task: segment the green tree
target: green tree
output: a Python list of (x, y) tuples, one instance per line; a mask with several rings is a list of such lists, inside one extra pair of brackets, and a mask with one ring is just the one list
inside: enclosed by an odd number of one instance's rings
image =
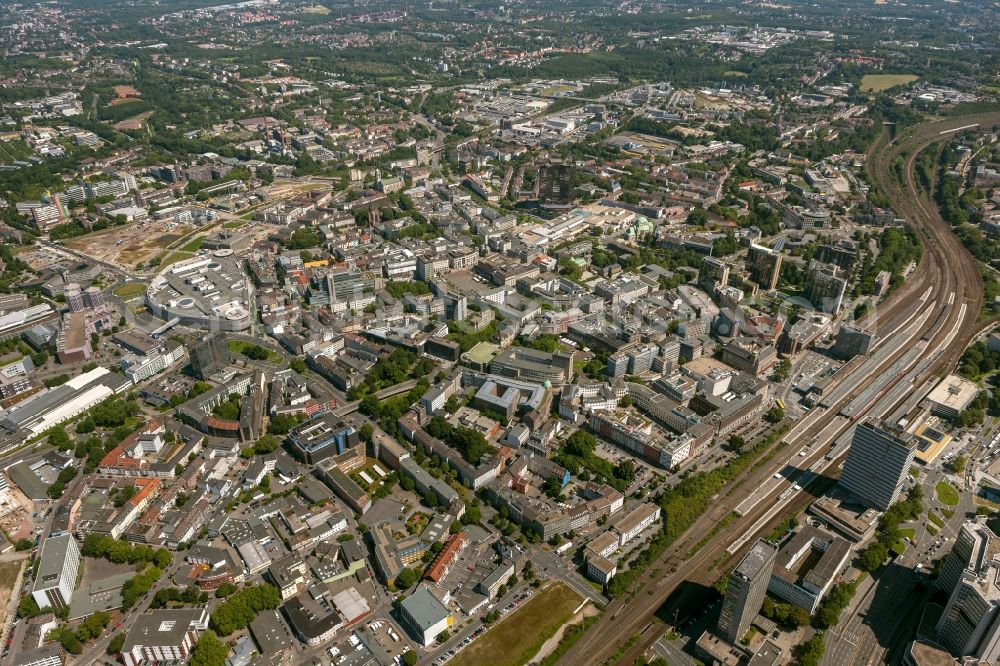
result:
[(574, 281), (578, 281), (582, 278), (583, 272), (583, 268), (578, 263), (568, 256), (559, 258), (560, 274)]
[(173, 557), (170, 551), (161, 547), (154, 552), (152, 560), (155, 565), (156, 566), (162, 569), (166, 569), (172, 561)]
[(146, 594), (159, 579), (163, 571), (156, 567), (150, 567), (143, 572), (126, 581), (122, 588), (122, 610), (126, 611), (134, 605), (142, 596)]
[(266, 455), (274, 452), (278, 449), (280, 442), (276, 436), (269, 434), (265, 434), (254, 444), (253, 449), (254, 454), (259, 455)]
[(812, 624), (818, 629), (827, 629), (837, 624), (841, 614), (849, 605), (856, 590), (856, 583), (839, 583), (833, 586), (817, 611)]
[(286, 243), (286, 247), (292, 250), (318, 247), (322, 244), (322, 240), (319, 235), (312, 227), (306, 226), (301, 226), (292, 233), (290, 240)]
[(789, 622), (797, 628), (808, 625), (810, 622), (810, 616), (806, 610), (798, 606), (792, 605), (789, 614)]
[(708, 221), (707, 211), (699, 206), (692, 209), (687, 218), (687, 223), (694, 226), (704, 226)]
[(421, 573), (419, 569), (413, 568), (404, 568), (395, 579), (394, 583), (397, 589), (404, 590), (408, 589), (414, 585), (419, 580)]
[(460, 452), (465, 460), (472, 463), (478, 463), (483, 456), (495, 453), (497, 449), (488, 443), (481, 433), (473, 428), (462, 426), (455, 427), (441, 416), (434, 416), (428, 424), (426, 430), (432, 436), (442, 440)]
[(281, 601), (280, 591), (272, 585), (263, 584), (246, 588), (239, 592), (230, 596), (226, 601), (217, 606), (211, 617), (211, 626), (220, 636), (227, 636), (240, 629), (246, 628), (261, 611), (277, 608)]
[(592, 454), (596, 447), (597, 441), (593, 434), (578, 429), (574, 434), (569, 437), (566, 442), (566, 450), (572, 455), (580, 457), (586, 457)]
[(108, 655), (115, 655), (121, 652), (125, 642), (126, 636), (124, 632), (122, 632), (115, 635), (109, 642), (106, 651)]
[(268, 433), (272, 435), (285, 435), (293, 428), (301, 422), (300, 416), (292, 414), (278, 414), (270, 419), (268, 427)]
[(626, 458), (618, 463), (614, 470), (614, 476), (628, 484), (634, 480), (636, 475), (636, 470), (635, 463), (631, 460)]
[(74, 632), (65, 626), (61, 626), (49, 633), (49, 637), (54, 639), (59, 642), (68, 653), (75, 655), (81, 654), (83, 650), (83, 644)]
[(235, 585), (231, 583), (224, 583), (217, 588), (215, 594), (217, 598), (224, 598), (234, 593), (238, 589)]
[(876, 541), (871, 544), (860, 554), (859, 561), (859, 567), (868, 572), (873, 572), (879, 568), (885, 561), (888, 556), (888, 549), (885, 544)]
[(20, 598), (17, 608), (18, 616), (29, 618), (34, 617), (41, 614), (41, 610), (32, 595), (28, 594)]
[(525, 343), (524, 346), (541, 351), (552, 353), (559, 350), (561, 347), (558, 336), (554, 334), (543, 333), (538, 335), (533, 339)]
[(414, 650), (410, 649), (403, 653), (402, 657), (403, 663), (407, 666), (415, 666), (419, 660), (419, 656)]
[(55, 426), (47, 431), (48, 443), (61, 450), (64, 450), (70, 447), (72, 441), (66, 431), (62, 426)]
[(820, 666), (825, 650), (825, 645), (822, 633), (817, 633), (808, 640), (794, 648), (793, 653), (796, 666)]
[(240, 409), (238, 401), (227, 400), (215, 406), (212, 410), (212, 414), (220, 419), (229, 420), (237, 420), (240, 415)]
[(470, 525), (479, 523), (482, 519), (480, 503), (478, 499), (474, 498), (472, 500), (466, 502), (466, 509), (461, 518), (462, 525)]
[(359, 430), (359, 434), (362, 440), (369, 443), (372, 441), (374, 433), (374, 427), (371, 423), (367, 423), (367, 422), (362, 424)]
[(197, 643), (191, 653), (191, 666), (224, 666), (229, 652), (229, 648), (213, 631), (209, 630), (201, 635)]
[(780, 603), (776, 602), (770, 597), (765, 597), (761, 612), (766, 617), (774, 621), (785, 630), (792, 631), (800, 627), (808, 625), (810, 621), (809, 614), (804, 609), (789, 603)]
[(82, 644), (94, 638), (98, 637), (110, 622), (110, 614), (104, 611), (100, 611), (89, 616), (81, 622), (77, 627), (75, 633), (76, 637)]
[(258, 345), (252, 344), (247, 344), (241, 350), (241, 354), (252, 360), (265, 360), (269, 358), (269, 353), (267, 349)]

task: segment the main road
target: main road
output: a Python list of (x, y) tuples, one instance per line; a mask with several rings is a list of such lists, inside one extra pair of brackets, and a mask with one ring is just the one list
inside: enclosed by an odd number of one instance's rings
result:
[[(974, 261), (941, 218), (928, 193), (918, 191), (912, 174), (916, 156), (930, 145), (949, 137), (948, 132), (967, 125), (1000, 126), (1000, 113), (961, 117), (917, 126), (889, 141), (888, 136), (876, 143), (869, 155), (868, 177), (924, 240), (924, 255), (909, 282), (889, 299), (879, 318), (879, 331), (893, 331), (886, 341), (890, 353), (882, 363), (862, 362), (837, 379), (855, 389), (827, 409), (815, 409), (790, 432), (785, 442), (800, 444), (822, 434), (823, 444), (810, 448), (807, 457), (779, 456), (743, 471), (712, 502), (712, 509), (703, 514), (636, 582), (632, 590), (611, 603), (603, 616), (558, 662), (567, 666), (602, 663), (632, 637), (641, 634), (642, 638), (617, 661), (632, 665), (662, 634), (662, 630), (644, 631), (666, 600), (680, 590), (673, 600), (682, 608), (698, 604), (698, 597), (710, 583), (742, 556), (742, 549), (729, 549), (738, 539), (747, 547), (756, 535), (765, 534), (787, 515), (803, 510), (817, 494), (833, 483), (833, 475), (844, 458), (843, 447), (837, 447), (854, 423), (840, 414), (856, 395), (877, 381), (888, 382), (883, 375), (911, 348), (920, 344), (923, 352), (906, 370), (914, 388), (922, 386), (929, 376), (956, 363), (975, 330), (975, 323), (983, 303), (982, 281)], [(753, 490), (788, 466), (816, 471), (811, 487), (766, 498), (720, 530), (718, 521), (736, 509), (745, 493), (735, 493), (738, 488)], [(912, 387), (889, 405), (881, 404), (879, 413), (888, 413), (912, 391)], [(895, 176), (894, 165), (897, 156), (904, 159), (903, 179)]]

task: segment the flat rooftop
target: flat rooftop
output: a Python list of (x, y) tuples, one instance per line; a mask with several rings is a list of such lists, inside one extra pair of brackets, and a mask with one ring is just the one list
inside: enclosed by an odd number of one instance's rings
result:
[(122, 574), (118, 574), (93, 582), (81, 593), (74, 594), (69, 611), (69, 620), (86, 617), (95, 613), (120, 608), (122, 604), (122, 586), (134, 576), (134, 572), (127, 572)]
[(948, 409), (960, 412), (967, 408), (979, 391), (978, 385), (970, 380), (954, 375), (948, 375), (928, 394), (927, 399), (932, 402)]
[(37, 573), (34, 586), (34, 590), (42, 590), (51, 588), (57, 585), (64, 568), (71, 541), (73, 541), (72, 535), (64, 534), (59, 536), (51, 537), (45, 540), (42, 546)]
[(147, 292), (147, 300), (175, 315), (197, 317), (219, 316), (229, 319), (246, 318), (248, 311), (248, 292), (246, 280), (242, 269), (229, 250), (218, 250), (211, 255), (202, 256), (170, 265), (153, 278)]
[(925, 423), (919, 426), (914, 432), (914, 436), (917, 442), (917, 447), (914, 454), (914, 458), (918, 461), (926, 465), (931, 463), (945, 450), (952, 440), (951, 436), (942, 432), (929, 424)]
[(411, 619), (418, 626), (423, 630), (427, 629), (450, 615), (448, 609), (426, 588), (421, 588), (401, 602), (400, 607)]
[(772, 573), (800, 586), (805, 582), (818, 589), (822, 589), (840, 573), (841, 566), (851, 547), (845, 539), (810, 525), (804, 525), (780, 549)]
[(497, 355), (500, 351), (500, 347), (492, 343), (484, 342), (480, 342), (463, 355), (469, 362), (484, 366), (489, 364)]
[(864, 506), (841, 494), (836, 496), (828, 495), (819, 498), (809, 506), (808, 512), (816, 516), (827, 523), (834, 529), (849, 539), (856, 542), (865, 539), (874, 529), (882, 512)]
[(736, 568), (733, 572), (748, 579), (754, 578), (760, 570), (776, 551), (777, 547), (770, 543), (762, 540), (758, 540)]

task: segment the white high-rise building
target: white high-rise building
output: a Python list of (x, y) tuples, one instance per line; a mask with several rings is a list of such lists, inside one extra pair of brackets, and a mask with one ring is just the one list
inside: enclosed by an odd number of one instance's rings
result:
[(65, 534), (47, 538), (42, 546), (37, 575), (32, 590), (32, 595), (39, 607), (61, 608), (69, 605), (75, 588), (80, 559), (80, 552), (72, 535)]
[(897, 501), (904, 481), (912, 464), (915, 448), (915, 439), (900, 431), (892, 430), (875, 419), (868, 419), (858, 424), (840, 478), (840, 484), (860, 500), (871, 507), (884, 511)]

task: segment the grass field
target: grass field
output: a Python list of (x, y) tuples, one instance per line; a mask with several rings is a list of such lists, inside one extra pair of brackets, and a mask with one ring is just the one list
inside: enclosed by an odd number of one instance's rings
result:
[(195, 255), (194, 253), (177, 250), (172, 252), (166, 253), (160, 255), (161, 260), (157, 270), (161, 270), (173, 263), (187, 259), (193, 258)]
[(935, 489), (937, 499), (944, 504), (950, 506), (955, 506), (959, 504), (960, 498), (958, 491), (946, 482), (943, 481), (936, 484)]
[(860, 90), (870, 92), (880, 92), (891, 88), (909, 83), (918, 79), (917, 75), (905, 74), (870, 74), (864, 76), (860, 84)]
[(916, 534), (916, 530), (913, 528), (906, 528), (898, 530), (901, 538), (901, 539), (894, 544), (891, 549), (894, 552), (901, 555), (905, 550), (911, 540), (915, 538)]
[(205, 238), (204, 236), (193, 239), (179, 249), (186, 252), (195, 253), (200, 250)]
[(123, 299), (133, 298), (141, 295), (146, 292), (146, 285), (141, 283), (129, 283), (119, 287), (114, 290), (115, 295)]
[(928, 510), (928, 519), (939, 529), (944, 527), (944, 520), (936, 513), (932, 510)]
[(522, 606), (497, 624), (453, 658), (450, 663), (454, 666), (477, 666), (483, 664), (494, 666), (521, 666), (529, 661), (549, 638), (554, 635), (563, 624), (570, 620), (582, 600), (581, 596), (561, 583), (557, 583), (536, 594)]

